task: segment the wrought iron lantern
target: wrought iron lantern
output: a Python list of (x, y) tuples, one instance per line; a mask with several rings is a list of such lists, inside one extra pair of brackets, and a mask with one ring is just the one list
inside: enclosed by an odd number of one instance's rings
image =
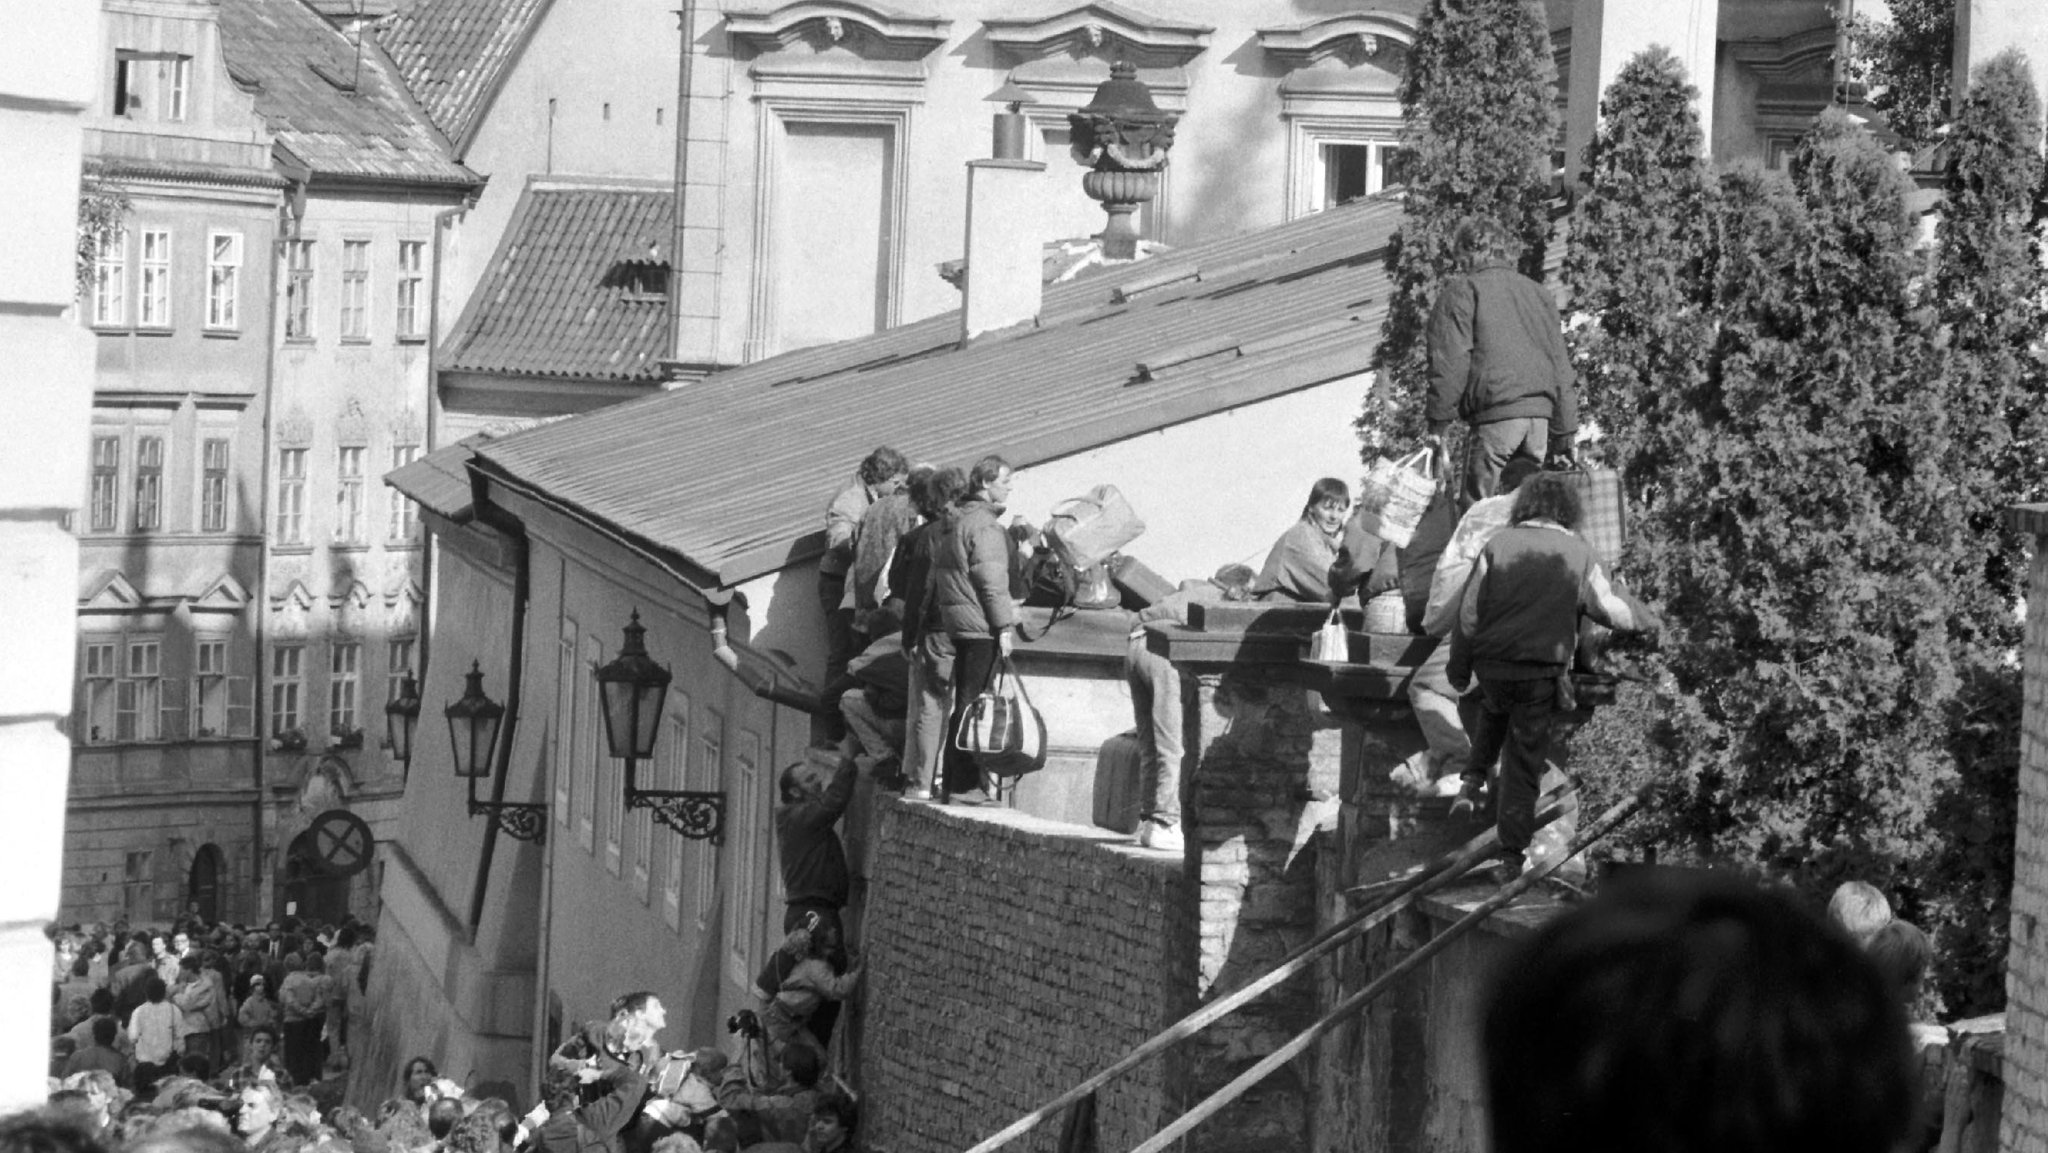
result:
[(412, 754), (412, 746), (421, 709), (421, 702), (416, 681), (409, 670), (403, 676), (397, 697), (384, 707), (388, 740), (394, 759), (409, 766)]
[(637, 784), (637, 762), (652, 755), (666, 694), (673, 677), (670, 670), (651, 659), (644, 642), (645, 630), (635, 610), (624, 630), (624, 641), (618, 656), (597, 670), (609, 751), (614, 758), (625, 760), (624, 796), (626, 808), (649, 808), (654, 819), (684, 837), (723, 843), (724, 793), (707, 791), (640, 789)]
[(504, 706), (490, 699), (483, 691), (480, 665), (473, 660), (472, 670), (465, 675), (466, 688), (462, 697), (444, 708), (454, 756), (453, 767), (456, 775), (468, 781), (468, 813), (471, 818), (489, 814), (500, 829), (517, 839), (541, 843), (545, 837), (545, 805), (478, 800), (476, 792), (476, 779), (492, 774), (496, 745), (505, 712)]

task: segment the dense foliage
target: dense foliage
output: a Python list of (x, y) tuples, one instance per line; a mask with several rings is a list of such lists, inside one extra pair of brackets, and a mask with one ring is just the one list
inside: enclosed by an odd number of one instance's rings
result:
[(1602, 98), (1600, 129), (1587, 151), (1582, 190), (1574, 205), (1563, 275), (1570, 294), (1568, 338), (1582, 389), (1583, 411), (1602, 431), (1605, 460), (1623, 471), (1630, 498), (1640, 510), (1652, 499), (1655, 473), (1679, 443), (1697, 434), (1690, 401), (1705, 382), (1706, 352), (1712, 337), (1706, 264), (1709, 184), (1695, 90), (1677, 59), (1659, 46), (1628, 61)]
[(1859, 16), (1851, 24), (1852, 57), (1871, 90), (1870, 104), (1884, 115), (1894, 131), (1918, 144), (1932, 143), (1947, 118), (1951, 90), (1955, 0), (1888, 0), (1890, 21), (1882, 22)]
[(1453, 270), (1452, 237), (1457, 225), (1468, 218), (1491, 217), (1523, 244), (1523, 271), (1540, 276), (1548, 231), (1552, 173), (1551, 143), (1556, 137), (1555, 76), (1545, 14), (1540, 0), (1430, 0), (1410, 52), (1401, 92), (1406, 127), (1401, 141), (1408, 154), (1406, 214), (1390, 245), (1386, 265), (1394, 287), (1376, 355), (1383, 382), (1367, 399), (1358, 421), (1367, 460), (1411, 441), (1422, 432), (1421, 397), (1425, 372), (1423, 333), (1439, 284)]

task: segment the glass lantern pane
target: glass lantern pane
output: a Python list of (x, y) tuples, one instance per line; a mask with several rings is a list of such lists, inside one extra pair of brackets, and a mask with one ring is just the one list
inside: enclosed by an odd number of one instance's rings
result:
[(609, 681), (600, 681), (601, 702), (608, 753), (615, 758), (622, 758), (630, 754), (630, 750), (622, 746), (622, 741), (630, 732), (630, 718), (625, 714), (631, 706), (631, 686), (621, 682)]
[(659, 683), (641, 686), (639, 695), (640, 702), (636, 717), (637, 723), (634, 735), (636, 756), (643, 758), (651, 756), (655, 745), (666, 686)]

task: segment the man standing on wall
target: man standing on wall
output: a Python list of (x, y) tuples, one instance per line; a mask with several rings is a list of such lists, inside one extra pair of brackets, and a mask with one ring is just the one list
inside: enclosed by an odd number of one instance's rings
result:
[[(838, 680), (852, 656), (866, 646), (864, 638), (857, 642), (853, 624), (854, 610), (847, 591), (847, 577), (857, 553), (859, 525), (870, 506), (900, 489), (910, 469), (903, 455), (890, 447), (879, 447), (865, 457), (854, 480), (838, 491), (827, 507), (825, 522), (826, 546), (818, 565), (818, 598), (825, 622), (826, 662), (823, 684)], [(844, 736), (843, 723), (835, 717), (819, 719), (814, 725), (813, 744), (834, 744)]]
[(1432, 442), (1439, 444), (1455, 418), (1469, 425), (1460, 508), (1495, 494), (1502, 467), (1515, 456), (1568, 466), (1578, 422), (1575, 377), (1563, 339), (1556, 306), (1547, 289), (1514, 270), (1508, 236), (1496, 222), (1474, 219), (1459, 226), (1454, 242), (1462, 271), (1445, 282), (1427, 326), (1428, 390), (1425, 414)]

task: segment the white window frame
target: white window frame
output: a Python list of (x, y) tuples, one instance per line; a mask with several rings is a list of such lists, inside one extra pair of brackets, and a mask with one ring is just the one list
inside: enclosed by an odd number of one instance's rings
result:
[(565, 616), (558, 641), (557, 700), (551, 733), (554, 746), (554, 780), (553, 809), (558, 825), (566, 828), (571, 824), (574, 793), (577, 708), (581, 679), (576, 657), (579, 650), (577, 622)]
[(427, 315), (424, 278), (424, 257), (426, 242), (422, 240), (399, 240), (398, 245), (398, 258), (396, 283), (395, 335), (400, 341), (425, 339)]
[(271, 650), (270, 677), (270, 735), (275, 736), (294, 729), (304, 732), (305, 722), (302, 707), (304, 699), (304, 644), (299, 642), (273, 644)]
[(759, 737), (744, 729), (735, 743), (729, 801), (735, 811), (728, 814), (728, 827), (736, 830), (733, 858), (734, 864), (727, 896), (733, 916), (729, 932), (728, 977), (743, 988), (751, 981), (755, 967), (756, 944), (769, 883), (760, 865), (765, 858), (759, 810)]
[(405, 676), (413, 672), (413, 663), (416, 654), (417, 638), (411, 635), (389, 636), (386, 641), (386, 654), (387, 702), (397, 700)]
[[(393, 543), (409, 543), (419, 528), (417, 506), (414, 501), (398, 488), (387, 485), (387, 539)], [(394, 472), (418, 460), (420, 445), (408, 443), (392, 445), (391, 468)]]
[(306, 544), (305, 517), (307, 476), (305, 466), (309, 450), (301, 445), (279, 448), (278, 467), (278, 504), (275, 528), (277, 544), (299, 546)]
[(369, 341), (369, 311), (370, 240), (357, 238), (342, 240), (340, 323), (340, 337), (343, 341), (364, 342)]
[(145, 850), (125, 851), (122, 893), (125, 916), (133, 922), (147, 921), (155, 918), (155, 883), (153, 865), (153, 851)]
[(1333, 116), (1329, 115), (1295, 115), (1290, 118), (1289, 219), (1324, 210), (1332, 205), (1326, 204), (1328, 176), (1323, 148), (1329, 145), (1364, 145), (1375, 149), (1368, 163), (1368, 195), (1385, 190), (1380, 184), (1386, 158), (1400, 145), (1402, 124), (1395, 104), (1390, 115)]
[(117, 225), (100, 236), (94, 260), (93, 281), (92, 324), (96, 327), (121, 327), (127, 325), (127, 227)]
[(162, 531), (164, 524), (164, 477), (168, 450), (167, 437), (160, 432), (137, 434), (135, 445), (134, 496), (133, 502), (134, 532), (139, 533)]
[[(231, 436), (202, 436), (201, 445), (199, 501), (199, 531), (207, 533), (227, 533), (232, 523), (231, 510), (233, 446)], [(219, 461), (214, 460), (216, 445), (218, 449)]]
[[(699, 753), (695, 767), (695, 784), (687, 786), (701, 791), (718, 791), (723, 773), (723, 716), (716, 711), (707, 708), (698, 738)], [(694, 901), (696, 922), (700, 930), (708, 928), (716, 912), (719, 901), (719, 854), (709, 841), (692, 841), (696, 874)]]
[(191, 734), (199, 739), (226, 737), (228, 727), (227, 652), (228, 642), (226, 637), (203, 635), (194, 636), (194, 648)]
[(314, 339), (313, 326), (316, 266), (316, 241), (309, 239), (286, 240), (286, 270), (284, 336), (287, 341), (309, 342)]
[(336, 461), (336, 509), (333, 537), (336, 544), (359, 545), (366, 543), (364, 498), (365, 492), (364, 461), (368, 447), (359, 443), (338, 446)]
[(106, 744), (114, 741), (116, 720), (116, 688), (120, 642), (118, 637), (82, 641), (79, 665), (81, 672), (81, 695), (75, 743)]
[(582, 639), (579, 662), (574, 671), (577, 697), (576, 716), (577, 745), (572, 754), (576, 783), (573, 799), (576, 806), (576, 832), (578, 844), (587, 852), (595, 853), (596, 795), (600, 780), (599, 769), (602, 762), (601, 707), (594, 671), (603, 664), (602, 645), (597, 639), (586, 635)]
[(192, 57), (180, 54), (162, 62), (159, 75), (167, 89), (163, 101), (165, 119), (176, 122), (186, 121), (188, 115), (192, 69)]
[(330, 641), (329, 684), (329, 716), (330, 734), (340, 736), (359, 731), (361, 718), (358, 706), (360, 699), (361, 643), (350, 640)]
[[(668, 739), (664, 751), (665, 772), (662, 788), (687, 789), (689, 778), (691, 703), (687, 693), (670, 691), (670, 714), (667, 720)], [(684, 868), (686, 846), (695, 842), (671, 835), (661, 838), (665, 848), (663, 898), (664, 919), (669, 928), (680, 930)]]
[(173, 329), (172, 291), (173, 273), (173, 235), (169, 229), (146, 229), (141, 231), (140, 270), (137, 327), (161, 331)]
[(121, 476), (122, 435), (102, 430), (93, 432), (91, 474), (86, 522), (88, 532), (103, 534), (119, 533), (121, 524), (122, 494)]
[(164, 701), (160, 637), (130, 638), (125, 645), (123, 670), (116, 697), (115, 738), (117, 742), (155, 741), (161, 739), (163, 730), (161, 715)]
[(207, 261), (208, 267), (206, 329), (210, 331), (240, 331), (239, 298), (240, 277), (244, 256), (244, 237), (240, 231), (215, 230), (208, 233)]

